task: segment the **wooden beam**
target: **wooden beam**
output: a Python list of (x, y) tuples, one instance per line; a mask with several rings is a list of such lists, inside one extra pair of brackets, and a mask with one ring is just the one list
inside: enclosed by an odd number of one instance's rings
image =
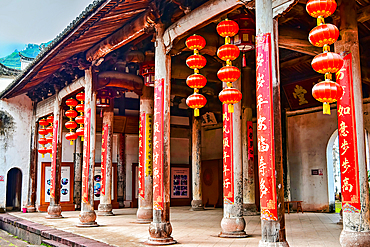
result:
[(281, 27), (279, 31), (279, 47), (295, 51), (314, 56), (315, 55), (322, 53), (322, 49), (318, 47), (316, 47), (309, 43), (308, 38), (308, 33), (305, 31), (298, 29), (291, 28), (285, 27)]
[(310, 55), (306, 55), (296, 58), (280, 63), (280, 68), (282, 69), (287, 68), (298, 65), (304, 63), (305, 63), (312, 60), (314, 58)]
[(369, 6), (362, 8), (359, 9), (357, 13), (357, 21), (361, 23), (365, 22), (369, 20), (370, 20), (370, 4)]

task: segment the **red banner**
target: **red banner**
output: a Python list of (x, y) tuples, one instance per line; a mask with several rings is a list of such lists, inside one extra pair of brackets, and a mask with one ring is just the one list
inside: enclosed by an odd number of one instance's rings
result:
[(153, 210), (163, 210), (164, 203), (163, 192), (163, 141), (164, 107), (164, 78), (155, 80), (154, 91), (154, 110), (153, 143)]
[(51, 176), (50, 181), (51, 179), (50, 190), (50, 196), (51, 198), (55, 198), (55, 189), (56, 171), (56, 167), (57, 151), (58, 133), (58, 120), (55, 120), (53, 126), (53, 133), (52, 152), (52, 157), (51, 172)]
[(341, 70), (336, 75), (336, 81), (343, 87), (344, 93), (340, 100), (339, 99), (337, 104), (338, 110), (338, 124), (339, 146), (341, 178), (342, 208), (343, 212), (360, 212), (361, 210), (360, 196), (359, 173), (358, 155), (357, 144), (356, 128), (355, 111), (353, 85), (352, 72), (352, 54), (350, 53), (344, 57), (344, 64)]
[(146, 124), (145, 116), (145, 112), (141, 112), (140, 114), (139, 131), (139, 166), (138, 171), (139, 195), (141, 198), (145, 198), (145, 174), (144, 170), (145, 156), (145, 132), (146, 134), (145, 127), (145, 122)]
[(102, 142), (101, 161), (101, 194), (104, 195), (105, 195), (106, 182), (106, 175), (107, 157), (107, 152), (108, 136), (109, 128), (108, 124), (106, 124), (103, 126), (102, 133)]
[(89, 170), (90, 150), (90, 138), (91, 118), (91, 108), (88, 108), (86, 112), (84, 121), (84, 130), (85, 128), (84, 135), (83, 165), (82, 188), (82, 199), (83, 203), (88, 203), (88, 196), (89, 190), (88, 192), (89, 178)]
[(251, 121), (247, 121), (247, 130), (248, 152), (248, 160), (254, 161), (254, 152), (253, 135), (253, 122)]
[(277, 209), (276, 180), (275, 175), (274, 131), (273, 118), (273, 98), (272, 85), (271, 52), (271, 33), (264, 33), (266, 34), (261, 34), (256, 37), (256, 51), (257, 93), (257, 118), (258, 152), (259, 177), (260, 191), (261, 219), (266, 220), (278, 220)]
[(223, 188), (224, 204), (234, 204), (234, 192), (233, 161), (233, 113), (228, 112), (228, 104), (223, 104)]

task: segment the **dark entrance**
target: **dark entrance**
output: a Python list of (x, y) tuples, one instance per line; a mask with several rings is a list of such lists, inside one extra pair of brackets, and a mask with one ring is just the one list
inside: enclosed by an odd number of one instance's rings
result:
[(6, 200), (6, 209), (7, 211), (14, 210), (20, 210), (21, 208), (21, 200), (22, 180), (22, 172), (17, 168), (13, 168), (8, 172), (7, 177)]

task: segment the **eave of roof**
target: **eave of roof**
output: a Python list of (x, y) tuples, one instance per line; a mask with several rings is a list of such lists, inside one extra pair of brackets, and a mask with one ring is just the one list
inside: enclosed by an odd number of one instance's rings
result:
[(21, 72), (21, 70), (15, 69), (8, 67), (1, 63), (0, 64), (0, 75), (7, 76), (16, 76), (20, 74)]

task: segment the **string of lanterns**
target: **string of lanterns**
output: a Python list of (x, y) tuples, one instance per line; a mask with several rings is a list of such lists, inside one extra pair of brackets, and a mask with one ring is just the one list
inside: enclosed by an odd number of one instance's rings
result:
[(199, 89), (203, 88), (207, 84), (207, 79), (203, 75), (199, 73), (199, 69), (203, 68), (206, 64), (206, 60), (205, 57), (199, 54), (199, 50), (203, 49), (205, 47), (206, 43), (205, 39), (199, 35), (194, 35), (189, 37), (188, 37), (185, 43), (189, 49), (194, 51), (194, 54), (187, 58), (186, 63), (189, 68), (194, 69), (194, 74), (187, 77), (186, 82), (189, 87), (194, 89), (194, 93), (187, 98), (186, 103), (190, 108), (194, 109), (194, 115), (195, 117), (199, 116), (199, 109), (205, 106), (207, 102), (206, 98), (201, 94), (199, 94)]
[(314, 70), (319, 73), (325, 74), (325, 80), (315, 85), (312, 90), (312, 94), (315, 99), (323, 103), (323, 114), (330, 114), (330, 103), (333, 103), (340, 99), (343, 94), (343, 90), (341, 86), (332, 80), (332, 74), (337, 72), (343, 67), (343, 59), (339, 54), (330, 52), (330, 45), (336, 42), (339, 36), (339, 30), (334, 24), (325, 24), (324, 18), (325, 18), (333, 14), (337, 7), (335, 0), (309, 0), (306, 6), (306, 10), (312, 17), (317, 18), (317, 26), (310, 31), (309, 36), (309, 40), (311, 44), (317, 47), (323, 47), (323, 53), (320, 54), (314, 57), (311, 64)]
[(76, 134), (81, 137), (81, 141), (84, 141), (84, 107), (85, 93), (83, 92), (81, 92), (76, 95), (76, 99), (81, 102), (76, 107), (77, 112), (81, 113), (79, 114), (81, 115), (77, 116), (75, 120), (77, 124), (79, 124), (80, 127), (76, 130)]
[(217, 55), (221, 60), (226, 61), (226, 65), (219, 70), (217, 74), (218, 77), (222, 82), (227, 83), (227, 87), (222, 90), (219, 94), (220, 101), (224, 104), (228, 104), (228, 110), (230, 113), (234, 113), (234, 108), (233, 104), (237, 103), (241, 100), (242, 96), (241, 92), (238, 89), (234, 88), (232, 83), (237, 80), (238, 80), (241, 74), (239, 69), (232, 65), (232, 61), (239, 57), (240, 53), (239, 48), (235, 45), (231, 44), (231, 37), (237, 34), (239, 30), (239, 26), (235, 21), (226, 19), (222, 21), (217, 25), (216, 29), (219, 35), (225, 38), (225, 44), (220, 47), (217, 52)]
[(49, 124), (47, 120), (43, 118), (44, 119), (39, 120), (39, 124), (41, 127), (38, 132), (41, 137), (42, 138), (39, 138), (38, 142), (41, 146), (38, 150), (38, 151), (42, 156), (43, 159), (45, 155), (46, 154), (48, 153), (48, 149), (44, 146), (48, 144), (48, 143), (47, 139), (45, 137), (48, 133), (47, 129), (45, 127)]
[(70, 107), (70, 109), (65, 112), (65, 117), (66, 115), (69, 119), (70, 120), (66, 122), (65, 125), (66, 128), (69, 129), (69, 133), (66, 134), (66, 139), (70, 141), (70, 145), (73, 145), (73, 141), (77, 139), (78, 137), (78, 135), (73, 131), (77, 128), (77, 124), (73, 119), (77, 117), (77, 113), (73, 108), (77, 106), (78, 102), (75, 99), (71, 98), (66, 100), (66, 105)]
[(49, 135), (48, 136), (46, 139), (47, 139), (48, 144), (50, 144), (48, 148), (47, 147), (48, 152), (50, 155), (51, 158), (52, 156), (52, 150), (53, 134), (53, 125), (54, 119), (53, 115), (51, 115), (47, 117), (47, 122), (50, 124), (46, 129)]

